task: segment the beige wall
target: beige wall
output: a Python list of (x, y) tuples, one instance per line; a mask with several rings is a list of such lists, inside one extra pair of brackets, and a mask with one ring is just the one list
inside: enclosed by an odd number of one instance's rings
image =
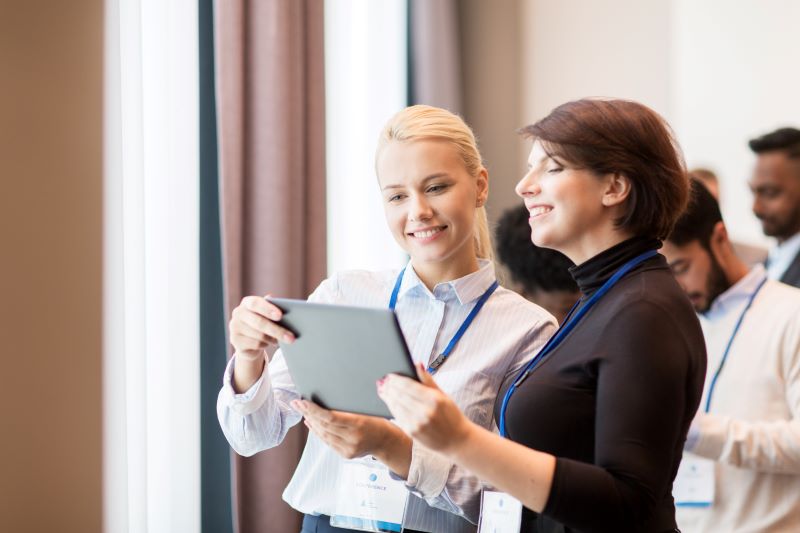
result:
[(670, 0), (605, 0), (588, 2), (584, 0), (500, 0), (489, 2), (478, 0), (461, 0), (460, 5), (463, 63), (464, 115), (476, 132), (491, 174), (491, 193), (488, 208), (490, 220), (495, 221), (503, 210), (519, 203), (513, 188), (524, 172), (529, 144), (514, 134), (517, 129), (544, 116), (554, 107), (569, 100), (587, 96), (617, 96), (643, 101), (666, 116), (670, 110)]
[(514, 129), (545, 116), (555, 105), (584, 96), (609, 96), (635, 99), (652, 107), (672, 123), (689, 165), (709, 166), (721, 173), (723, 210), (730, 233), (738, 240), (769, 245), (750, 210), (751, 196), (746, 184), (754, 159), (747, 147), (747, 139), (785, 125), (800, 127), (800, 101), (795, 96), (800, 88), (800, 75), (794, 65), (800, 53), (793, 43), (800, 28), (800, 3), (793, 0), (776, 0), (767, 7), (762, 1), (690, 0), (502, 0), (492, 1), (464, 0), (460, 1), (463, 33), (465, 116), (477, 132), (493, 179), (488, 213), (493, 221), (504, 208), (517, 203), (512, 189), (524, 167), (527, 146), (514, 138)]
[(0, 530), (17, 533), (31, 531), (92, 532), (101, 530), (101, 241), (103, 0), (1, 2), (0, 9), (0, 237), (2, 248), (0, 264), (0, 336), (2, 359), (0, 395)]
[(459, 5), (463, 61), (462, 66), (464, 116), (477, 135), (481, 151), (490, 173), (490, 196), (487, 206), (490, 221), (495, 222), (504, 209), (519, 202), (513, 188), (523, 174), (526, 142), (514, 133), (528, 121), (522, 112), (521, 35), (520, 17), (523, 0), (460, 0)]

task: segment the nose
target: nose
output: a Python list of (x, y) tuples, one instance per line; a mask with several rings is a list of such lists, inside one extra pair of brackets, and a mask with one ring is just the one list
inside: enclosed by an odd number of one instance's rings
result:
[(757, 194), (753, 196), (753, 201), (751, 209), (755, 216), (760, 219), (763, 217), (763, 206), (761, 200)]
[(424, 195), (413, 195), (410, 199), (408, 216), (410, 220), (415, 222), (429, 220), (433, 215), (433, 211), (431, 206), (427, 199)]
[(535, 176), (533, 170), (529, 170), (516, 185), (515, 190), (517, 195), (524, 199), (527, 197), (534, 196), (540, 192), (540, 187), (538, 181)]

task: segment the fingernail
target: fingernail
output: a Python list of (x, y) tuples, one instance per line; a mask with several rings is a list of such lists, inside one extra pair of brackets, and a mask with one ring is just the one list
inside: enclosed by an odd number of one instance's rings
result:
[(289, 333), (287, 333), (283, 335), (284, 342), (288, 343), (292, 343), (295, 341), (295, 337), (291, 334)]

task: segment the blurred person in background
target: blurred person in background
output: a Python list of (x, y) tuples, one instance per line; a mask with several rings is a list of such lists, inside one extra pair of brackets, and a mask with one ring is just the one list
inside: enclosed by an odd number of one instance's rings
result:
[[(763, 264), (767, 258), (767, 250), (763, 247), (736, 241), (731, 241), (735, 254), (749, 266), (753, 266), (757, 264)], [(703, 184), (717, 202), (720, 202), (720, 184), (716, 173), (709, 169), (705, 168), (695, 168), (689, 171), (690, 178), (694, 179)]]
[(690, 206), (678, 221), (662, 250), (679, 282), (699, 314), (707, 346), (708, 368), (701, 407), (692, 424), (684, 449), (685, 453), (674, 488), (679, 528), (685, 532), (787, 532), (800, 530), (800, 290), (767, 278), (763, 265), (749, 267), (734, 253), (716, 200), (700, 183), (693, 182)]
[(523, 204), (513, 208), (508, 209), (502, 214), (495, 232), (495, 244), (498, 258), (510, 275), (511, 281), (508, 287), (552, 313), (561, 323), (571, 308), (581, 295), (569, 269), (575, 265), (565, 255), (554, 250), (539, 247), (531, 243), (529, 220), (530, 214)]
[(760, 220), (764, 234), (777, 239), (777, 245), (770, 250), (767, 260), (767, 274), (770, 279), (775, 279), (800, 288), (800, 130), (793, 128), (782, 128), (749, 141), (749, 147), (758, 156), (750, 183), (750, 188), (753, 194), (753, 212)]
[(709, 169), (700, 167), (689, 170), (689, 176), (694, 179), (702, 183), (717, 201), (720, 201), (720, 191), (719, 180), (715, 172), (714, 172)]

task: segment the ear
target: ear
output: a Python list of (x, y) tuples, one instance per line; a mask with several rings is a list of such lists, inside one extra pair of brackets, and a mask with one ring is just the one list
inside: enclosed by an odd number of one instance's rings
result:
[(709, 246), (712, 253), (718, 262), (722, 263), (726, 256), (725, 253), (729, 245), (729, 239), (725, 225), (722, 221), (718, 221), (714, 226), (709, 241)]
[(630, 194), (631, 190), (631, 180), (622, 174), (616, 173), (614, 174), (609, 174), (604, 177), (606, 181), (606, 187), (602, 199), (603, 206), (611, 207), (623, 204)]
[(488, 172), (485, 168), (481, 168), (476, 179), (477, 187), (476, 207), (481, 207), (485, 204), (488, 197)]

